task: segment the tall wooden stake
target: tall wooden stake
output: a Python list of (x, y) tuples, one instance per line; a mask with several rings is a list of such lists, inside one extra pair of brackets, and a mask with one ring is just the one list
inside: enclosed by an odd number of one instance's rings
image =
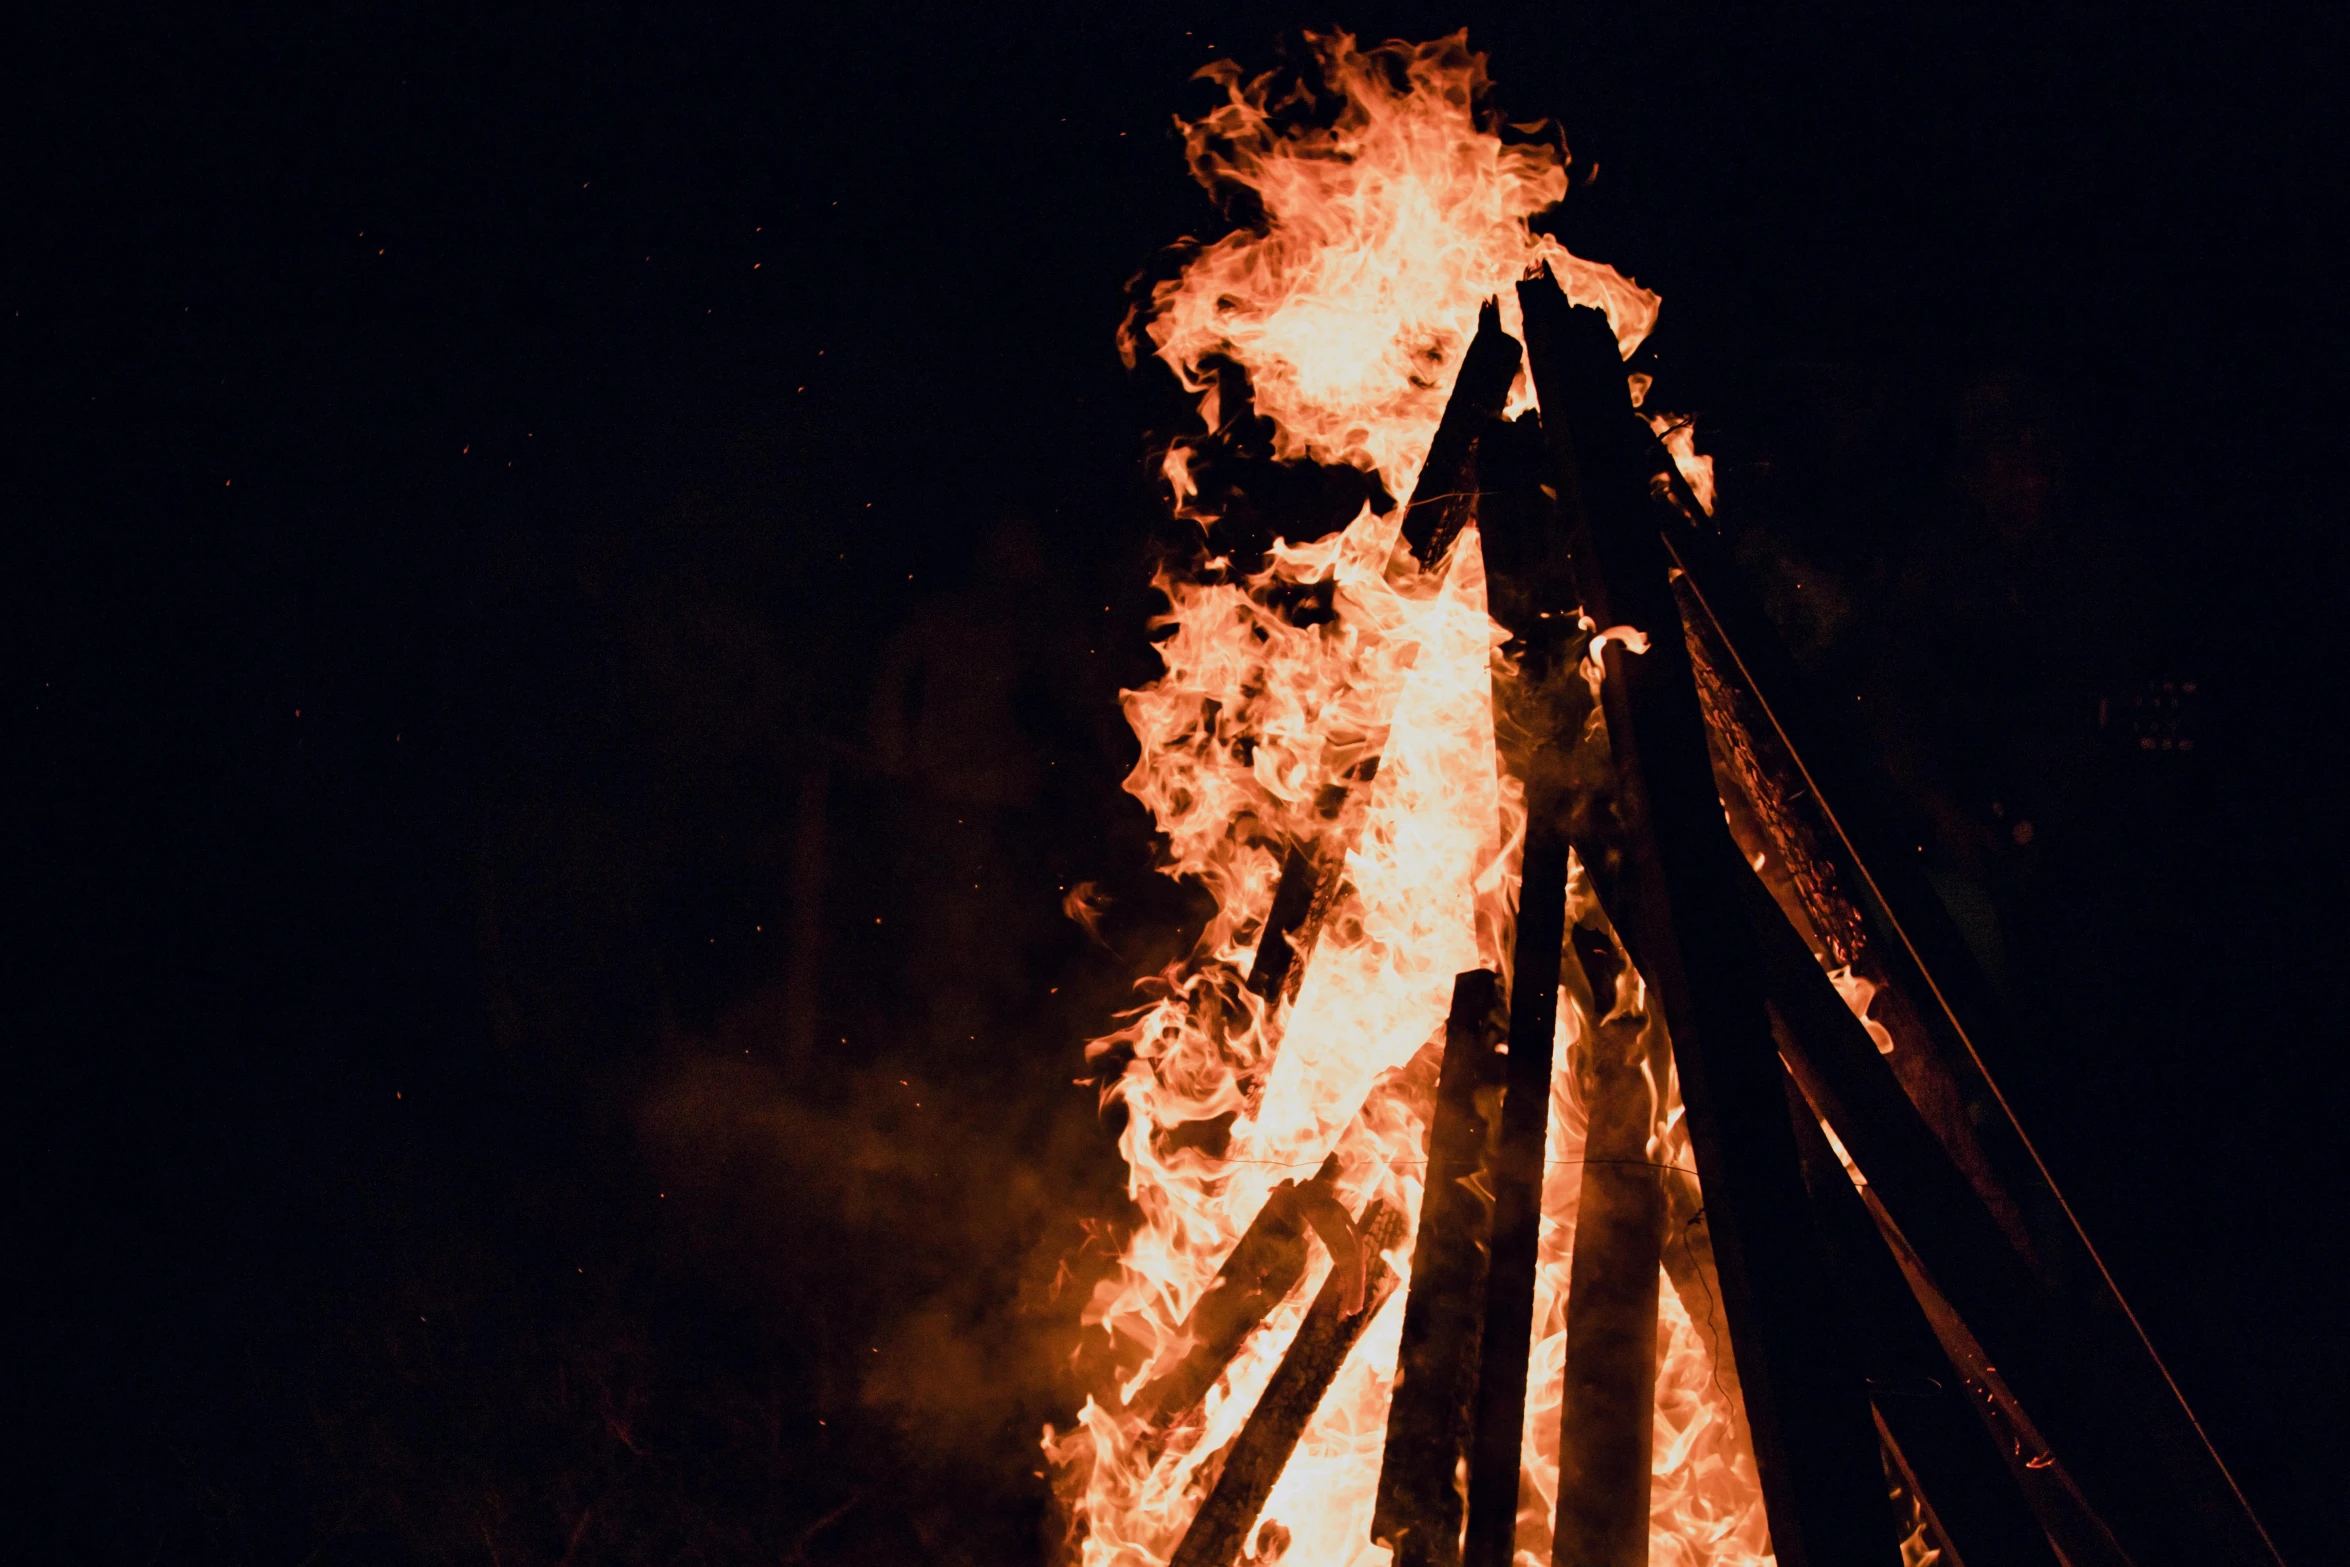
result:
[(1485, 1290), (1487, 1204), (1469, 1185), (1481, 1163), (1488, 1130), (1474, 1098), (1495, 1053), (1491, 1021), (1498, 999), (1498, 974), (1477, 969), (1457, 976), (1427, 1153), (1429, 1157), (1371, 1535), (1392, 1548), (1395, 1567), (1458, 1567), (1464, 1513), (1456, 1478), (1466, 1452)]
[(1648, 1560), (1660, 1270), (1667, 1203), (1662, 1171), (1649, 1159), (1648, 1148), (1669, 1063), (1649, 1059), (1660, 1038), (1645, 1013), (1619, 1004), (1617, 980), (1624, 968), (1605, 939), (1579, 925), (1571, 934), (1593, 994), (1595, 1026), (1570, 1057), (1589, 1113), (1568, 1299), (1553, 1561), (1561, 1567), (1644, 1567)]
[(1811, 1221), (1737, 878), (1745, 874), (1725, 827), (1643, 461), (1650, 436), (1630, 407), (1621, 363), (1604, 315), (1571, 307), (1546, 272), (1518, 288), (1561, 512), (1571, 531), (1586, 611), (1603, 630), (1623, 624), (1646, 635), (1644, 653), (1607, 641), (1602, 695), (1624, 812), (1628, 918), (1610, 911), (1667, 1017), (1702, 1182), (1777, 1556), (1788, 1567), (1876, 1567), (1898, 1560), (1874, 1428), (1858, 1374), (1832, 1332), (1826, 1264)]

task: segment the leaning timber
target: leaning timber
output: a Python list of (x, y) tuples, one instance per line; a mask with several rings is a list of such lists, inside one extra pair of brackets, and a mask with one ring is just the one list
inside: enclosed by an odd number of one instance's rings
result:
[(2139, 1563), (2186, 1563), (2215, 1559), (2210, 1534), (2191, 1491), (2166, 1483), (2162, 1431), (2102, 1350), (2098, 1326), (2046, 1288), (2013, 1249), (1768, 895), (1751, 877), (1745, 896), (1780, 1023), (1783, 1059), (1808, 1100), (1845, 1144), (1880, 1204), (1940, 1295), (1950, 1302), (2085, 1493), (2088, 1503)]
[(1492, 1169), (1494, 1206), (1471, 1446), (1463, 1561), (1471, 1567), (1506, 1567), (1512, 1558), (1539, 1237), (1541, 1188), (1550, 1101), (1571, 847), (1564, 830), (1565, 804), (1557, 782), (1564, 768), (1542, 765), (1548, 749), (1537, 749), (1528, 780), (1528, 821), (1513, 963), (1502, 1127)]
[(1641, 972), (1663, 1005), (1688, 1112), (1777, 1558), (1791, 1567), (1894, 1561), (1896, 1544), (1886, 1520), (1877, 1439), (1858, 1375), (1828, 1325), (1830, 1285), (1800, 1176), (1738, 879), (1748, 875), (1727, 835), (1650, 491), (1646, 454), (1654, 438), (1631, 408), (1615, 340), (1603, 314), (1571, 306), (1546, 271), (1518, 288), (1558, 505), (1570, 531), (1585, 611), (1602, 629), (1625, 625), (1647, 634), (1643, 653), (1606, 640), (1602, 697), (1625, 823), (1625, 912), (1609, 910)]
[[(1838, 1302), (1862, 1360), (1881, 1434), (1951, 1552), (1962, 1562), (2060, 1567), (2043, 1519), (2036, 1519), (1990, 1432), (1976, 1414), (1978, 1397), (1945, 1351), (1807, 1102), (1790, 1080), (1789, 1097), (1806, 1184), (1838, 1285)], [(2063, 1560), (2075, 1567), (2124, 1567), (2123, 1557), (2085, 1530), (2066, 1536)], [(2026, 1469), (2021, 1455), (2014, 1459), (2018, 1472), (2036, 1478), (2051, 1466), (2035, 1449), (2039, 1470)]]
[[(2133, 1457), (2115, 1453), (2108, 1496), (2144, 1510), (2132, 1548), (2147, 1561), (2211, 1561), (2274, 1567), (2278, 1554), (1989, 1075), (1987, 1060), (2015, 1048), (2000, 1003), (1917, 864), (1888, 784), (1846, 711), (1811, 696), (1760, 607), (1710, 530), (1676, 521), (1664, 537), (1691, 607), (1727, 653), (1735, 675), (1797, 767), (1827, 829), (1826, 840), (1870, 926), (1874, 949), (1944, 1063), (1970, 1092), (1965, 1106), (1982, 1149), (2031, 1230), (2032, 1266), (2045, 1300), (2059, 1303), (2072, 1336), (2055, 1378), (2092, 1375), (2099, 1387), (2081, 1393), (2085, 1425), (2117, 1427)], [(1953, 1288), (1952, 1302), (1974, 1323), (1974, 1311)], [(1872, 1187), (1889, 1190), (1871, 1169)]]
[(1631, 1002), (1635, 993), (1614, 946), (1596, 931), (1577, 925), (1571, 939), (1590, 986), (1593, 1025), (1569, 1056), (1589, 1115), (1568, 1296), (1554, 1552), (1556, 1567), (1645, 1567), (1648, 1558), (1659, 1292), (1668, 1193), (1648, 1149), (1662, 1109), (1659, 1089), (1669, 1073), (1661, 1032)]
[(1474, 516), (1474, 446), (1487, 422), (1501, 416), (1523, 357), (1519, 344), (1502, 329), (1497, 302), (1488, 299), (1480, 309), (1477, 330), (1467, 350), (1452, 393), (1405, 512), (1402, 535), (1423, 565), (1433, 568)]
[(1402, 1215), (1375, 1201), (1366, 1209), (1360, 1231), (1364, 1270), (1350, 1279), (1334, 1266), (1254, 1410), (1223, 1459), (1212, 1488), (1171, 1559), (1169, 1567), (1229, 1567), (1237, 1560), (1270, 1494), (1314, 1414), (1363, 1331), (1394, 1290), (1397, 1280), (1382, 1253), (1402, 1236)]
[(1498, 974), (1476, 969), (1456, 977), (1429, 1140), (1427, 1169), (1371, 1534), (1392, 1549), (1395, 1567), (1459, 1567), (1463, 1506), (1456, 1478), (1465, 1452), (1485, 1289), (1486, 1198), (1471, 1185), (1480, 1168), (1488, 1130), (1475, 1096), (1495, 1059), (1490, 1021), (1497, 1001)]
[(1176, 1366), (1147, 1385), (1130, 1406), (1144, 1418), (1150, 1438), (1155, 1440), (1190, 1414), (1268, 1313), (1292, 1292), (1303, 1277), (1308, 1262), (1307, 1230), (1313, 1226), (1313, 1206), (1300, 1195), (1311, 1187), (1327, 1193), (1337, 1174), (1335, 1155), (1305, 1184), (1282, 1181), (1268, 1198), (1184, 1323), (1183, 1335), (1194, 1346)]

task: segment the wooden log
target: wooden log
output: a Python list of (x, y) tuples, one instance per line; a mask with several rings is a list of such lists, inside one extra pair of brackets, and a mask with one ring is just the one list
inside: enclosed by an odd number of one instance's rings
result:
[(1540, 1219), (1540, 1200), (1553, 1071), (1559, 976), (1563, 952), (1569, 848), (1562, 826), (1563, 806), (1552, 790), (1530, 788), (1528, 828), (1515, 944), (1502, 1127), (1493, 1170), (1494, 1207), (1471, 1447), (1463, 1561), (1470, 1567), (1507, 1567), (1513, 1555)]
[(1395, 1273), (1382, 1254), (1402, 1236), (1402, 1214), (1375, 1201), (1367, 1208), (1359, 1229), (1367, 1269), (1352, 1285), (1334, 1267), (1241, 1432), (1224, 1455), (1210, 1491), (1170, 1561), (1170, 1567), (1232, 1567), (1309, 1422), (1362, 1333), (1396, 1286)]
[(1644, 1013), (1621, 1008), (1617, 984), (1624, 967), (1609, 941), (1579, 925), (1570, 936), (1590, 985), (1596, 1025), (1570, 1058), (1589, 1113), (1568, 1299), (1553, 1562), (1556, 1567), (1644, 1567), (1648, 1560), (1660, 1270), (1667, 1203), (1663, 1175), (1647, 1152), (1669, 1063), (1651, 1059), (1651, 1042), (1661, 1038)]
[(1825, 1261), (1811, 1223), (1737, 878), (1749, 877), (1727, 835), (1650, 492), (1646, 453), (1654, 438), (1632, 410), (1612, 332), (1601, 313), (1571, 307), (1546, 271), (1518, 287), (1560, 510), (1570, 532), (1586, 612), (1602, 629), (1624, 624), (1647, 635), (1644, 653), (1611, 639), (1604, 648), (1602, 696), (1625, 828), (1628, 918), (1615, 915), (1628, 949), (1663, 1007), (1676, 1055), (1776, 1552), (1785, 1567), (1834, 1567), (1899, 1559), (1885, 1510), (1877, 1439), (1859, 1378), (1830, 1329)]
[(2191, 1492), (2167, 1482), (2160, 1430), (2102, 1352), (2100, 1326), (2048, 1289), (2017, 1255), (1761, 884), (1751, 879), (1746, 899), (1769, 979), (1783, 1058), (1808, 1102), (1828, 1121), (1869, 1181), (1871, 1192), (1922, 1267), (1935, 1293), (1948, 1302), (2084, 1493), (2087, 1506), (2142, 1564), (2215, 1560), (2216, 1541)]
[(1299, 954), (1293, 940), (1315, 901), (1319, 873), (1317, 857), (1293, 843), (1285, 852), (1282, 870), (1251, 965), (1247, 988), (1269, 1001), (1282, 994)]
[(1405, 513), (1402, 534), (1422, 564), (1432, 568), (1475, 514), (1475, 445), (1486, 423), (1501, 416), (1522, 360), (1521, 346), (1502, 329), (1497, 303), (1488, 299), (1480, 309), (1477, 330), (1469, 346)]
[[(1148, 1384), (1130, 1406), (1145, 1419), (1148, 1439), (1155, 1441), (1190, 1414), (1268, 1313), (1294, 1290), (1306, 1271), (1312, 1212), (1297, 1183), (1284, 1181), (1275, 1188), (1185, 1322), (1184, 1333), (1194, 1346), (1175, 1367)], [(1333, 1155), (1304, 1187), (1320, 1187), (1326, 1194), (1336, 1177), (1338, 1160)]]
[(1474, 1097), (1494, 1062), (1492, 1017), (1498, 998), (1498, 975), (1487, 969), (1457, 975), (1429, 1139), (1427, 1171), (1370, 1538), (1391, 1548), (1395, 1567), (1458, 1567), (1464, 1513), (1458, 1475), (1466, 1450), (1484, 1298), (1488, 1202), (1471, 1184), (1482, 1164), (1488, 1129)]

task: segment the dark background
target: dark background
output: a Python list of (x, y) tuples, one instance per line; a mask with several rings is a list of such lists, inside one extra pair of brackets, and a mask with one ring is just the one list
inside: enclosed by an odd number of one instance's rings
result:
[[(1209, 58), (1268, 64), (1293, 14), (1141, 5), (1067, 12), (749, 7), (729, 16), (336, 6), (277, 16), (86, 9), (16, 37), (6, 178), (8, 938), (5, 949), (15, 1292), (12, 1555), (69, 1562), (1025, 1561), (1045, 1549), (1038, 1428), (1067, 1414), (1070, 1328), (1118, 1189), (1079, 1053), (1140, 970), (1180, 948), (1185, 897), (1154, 880), (1114, 691), (1148, 677), (1149, 561), (1169, 540), (1148, 451), (1181, 414), (1164, 376), (1123, 371), (1111, 343), (1132, 274), (1218, 217), (1185, 177), (1168, 126)], [(1560, 220), (1567, 241), (1663, 291), (1659, 399), (1703, 412), (1733, 528), (1801, 657), (1870, 713), (1950, 896), (2036, 1027), (2001, 1069), (2069, 1191), (2291, 1560), (2324, 1560), (2349, 1453), (2337, 1308), (2342, 655), (2334, 71), (2340, 28), (2285, 11), (1980, 5), (1359, 10), (1341, 20), (1371, 37), (1472, 27), (1514, 116), (1556, 115), (1602, 176)], [(1059, 912), (1081, 879), (1113, 897), (1101, 948)]]

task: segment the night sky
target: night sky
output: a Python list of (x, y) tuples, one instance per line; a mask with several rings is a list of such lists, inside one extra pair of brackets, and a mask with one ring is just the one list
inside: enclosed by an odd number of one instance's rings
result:
[[(1185, 175), (1170, 117), (1204, 106), (1199, 64), (1269, 65), (1304, 14), (1251, 8), (462, 10), (349, 5), (267, 17), (63, 8), (14, 42), (6, 189), (7, 517), (7, 1030), (14, 1133), (13, 1559), (129, 1563), (1027, 1562), (1048, 1549), (1038, 1430), (1069, 1415), (1075, 1311), (1114, 1231), (1120, 1172), (1081, 1057), (1140, 974), (1184, 949), (1195, 897), (1155, 876), (1115, 692), (1150, 677), (1151, 563), (1194, 542), (1166, 517), (1152, 456), (1185, 414), (1164, 371), (1127, 372), (1113, 345), (1133, 277), (1226, 221)], [(1557, 233), (1663, 293), (1658, 399), (1699, 413), (1741, 559), (1822, 689), (1867, 711), (1931, 863), (2023, 1020), (2002, 1081), (2290, 1561), (2326, 1561), (2350, 1461), (2339, 1303), (2344, 659), (2336, 21), (2250, 7), (1832, 6), (1774, 19), (1742, 7), (1362, 8), (1334, 19), (1370, 38), (1472, 29), (1514, 118), (1555, 117), (1600, 177), (1557, 217)], [(1061, 911), (1087, 880), (1109, 901), (1099, 943)]]

